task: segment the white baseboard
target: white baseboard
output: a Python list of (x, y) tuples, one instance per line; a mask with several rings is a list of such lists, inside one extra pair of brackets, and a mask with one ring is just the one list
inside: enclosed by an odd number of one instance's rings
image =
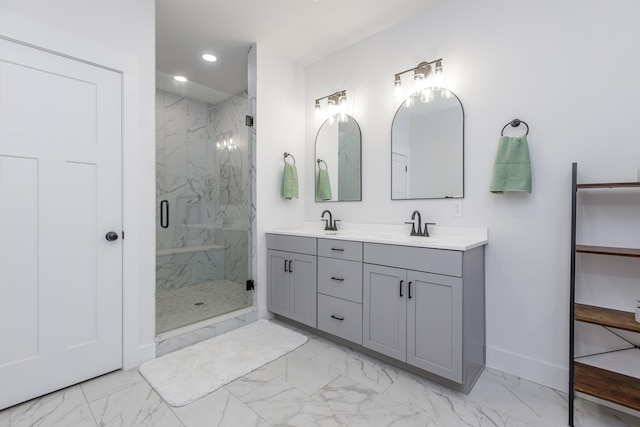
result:
[(487, 367), (498, 370), (563, 392), (568, 392), (569, 373), (567, 368), (551, 364), (519, 354), (513, 353), (499, 348), (487, 346)]

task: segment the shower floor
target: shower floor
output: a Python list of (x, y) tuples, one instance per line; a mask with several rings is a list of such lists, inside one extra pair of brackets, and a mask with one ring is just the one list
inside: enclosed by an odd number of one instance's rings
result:
[(246, 285), (224, 279), (226, 280), (211, 281), (196, 285), (173, 289), (156, 291), (156, 334), (165, 332), (237, 310), (251, 305), (251, 292), (246, 290)]

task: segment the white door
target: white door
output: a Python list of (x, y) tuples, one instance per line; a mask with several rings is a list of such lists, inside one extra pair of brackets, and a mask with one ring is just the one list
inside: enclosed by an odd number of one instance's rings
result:
[(0, 409), (122, 367), (122, 240), (106, 241), (105, 236), (110, 230), (122, 234), (121, 153), (121, 77), (119, 73), (0, 38)]

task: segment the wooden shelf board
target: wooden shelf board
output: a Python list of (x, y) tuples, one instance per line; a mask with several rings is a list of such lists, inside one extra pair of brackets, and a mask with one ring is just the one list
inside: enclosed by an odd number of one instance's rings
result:
[(581, 392), (640, 411), (640, 378), (629, 374), (636, 374), (640, 365), (640, 349), (631, 349), (582, 358), (574, 362), (574, 390)]
[(615, 183), (592, 183), (578, 184), (575, 186), (579, 189), (600, 188), (627, 188), (640, 187), (640, 182), (617, 182)]
[(575, 306), (575, 320), (614, 328), (634, 332), (640, 333), (640, 323), (636, 322), (634, 313), (612, 309), (576, 303)]
[(580, 253), (584, 253), (606, 255), (618, 256), (635, 257), (640, 257), (640, 249), (632, 248), (607, 247), (603, 246), (578, 245), (576, 245), (576, 252)]

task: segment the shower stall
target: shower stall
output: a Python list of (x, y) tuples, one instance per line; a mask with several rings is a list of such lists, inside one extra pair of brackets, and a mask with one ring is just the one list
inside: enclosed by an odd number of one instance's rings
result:
[(249, 111), (249, 100), (246, 94), (229, 97), (215, 104), (204, 100), (193, 99), (183, 93), (158, 89), (156, 95), (156, 248), (156, 333), (160, 334), (252, 306), (252, 292), (247, 290), (247, 280), (251, 278), (251, 157), (250, 128), (245, 126), (245, 117)]

